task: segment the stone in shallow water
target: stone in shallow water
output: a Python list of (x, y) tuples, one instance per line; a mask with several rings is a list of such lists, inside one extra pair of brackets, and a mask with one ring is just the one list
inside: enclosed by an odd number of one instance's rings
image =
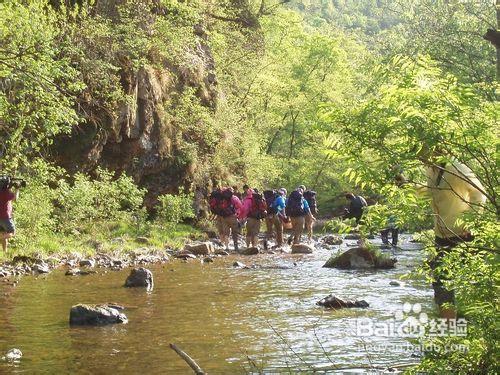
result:
[(33, 266), (33, 270), (39, 273), (49, 273), (50, 271), (50, 269), (48, 265), (44, 263), (38, 263), (40, 264), (36, 264)]
[(306, 244), (293, 244), (291, 248), (291, 253), (294, 254), (309, 254), (313, 253), (313, 247)]
[(336, 309), (343, 308), (366, 308), (370, 306), (366, 301), (362, 300), (358, 301), (347, 300), (343, 300), (337, 297), (332, 294), (317, 302), (317, 305), (323, 306), (323, 307)]
[(236, 260), (233, 264), (233, 267), (238, 268), (247, 268), (247, 267), (244, 263), (237, 261)]
[(6, 354), (4, 358), (8, 361), (13, 361), (21, 359), (21, 358), (23, 355), (23, 354), (20, 349), (14, 348), (12, 349), (10, 349)]
[(357, 247), (349, 249), (340, 255), (332, 256), (322, 267), (331, 268), (350, 269), (379, 268), (381, 269), (394, 268), (396, 261), (396, 259), (385, 256), (381, 254), (377, 253), (370, 249), (362, 247)]
[(95, 260), (91, 259), (84, 259), (79, 262), (80, 267), (88, 267), (92, 268), (95, 267)]
[(184, 250), (179, 252), (175, 255), (176, 258), (185, 259), (183, 260), (190, 259), (196, 259), (196, 255), (195, 255), (188, 251)]
[(72, 307), (70, 311), (70, 325), (89, 325), (96, 326), (112, 324), (126, 324), (128, 320), (125, 314), (121, 313), (116, 309), (107, 305), (95, 305), (79, 304)]
[(68, 276), (81, 276), (93, 274), (97, 273), (96, 271), (90, 270), (82, 270), (78, 268), (74, 268), (66, 271), (65, 275)]
[(151, 271), (145, 268), (141, 267), (142, 268), (138, 268), (132, 269), (130, 274), (127, 278), (125, 283), (125, 287), (145, 287), (149, 290), (152, 290), (154, 285), (153, 279), (153, 275)]
[(184, 250), (196, 255), (206, 255), (213, 254), (215, 249), (214, 250), (214, 245), (210, 242), (205, 242), (201, 243), (185, 244)]
[(327, 235), (323, 237), (322, 236), (321, 241), (322, 243), (330, 245), (338, 245), (342, 244), (343, 241), (341, 237), (333, 235)]
[(259, 254), (259, 249), (256, 247), (249, 247), (240, 251), (239, 253), (243, 255), (255, 255)]

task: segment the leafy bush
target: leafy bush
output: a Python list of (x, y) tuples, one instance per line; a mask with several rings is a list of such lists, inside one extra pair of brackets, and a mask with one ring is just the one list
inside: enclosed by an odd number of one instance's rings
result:
[(158, 197), (159, 201), (158, 219), (169, 224), (177, 225), (177, 224), (186, 219), (193, 218), (194, 216), (193, 201), (193, 196), (189, 194), (182, 194), (176, 195), (166, 194)]
[(65, 181), (60, 182), (56, 201), (58, 221), (61, 228), (68, 229), (77, 229), (86, 225), (91, 225), (101, 220), (112, 220), (117, 219), (130, 218), (132, 213), (139, 208), (144, 198), (145, 190), (137, 187), (131, 178), (125, 175), (121, 175), (118, 179), (114, 180), (111, 173), (98, 168), (96, 180), (92, 180), (87, 176), (80, 173), (76, 175), (73, 183), (71, 184)]

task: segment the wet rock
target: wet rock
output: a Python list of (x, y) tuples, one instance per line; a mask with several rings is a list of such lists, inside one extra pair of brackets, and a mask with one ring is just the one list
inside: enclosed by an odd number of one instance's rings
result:
[(352, 234), (348, 234), (343, 237), (347, 240), (357, 240), (361, 239), (361, 238), (360, 234), (356, 233), (350, 233)]
[(107, 305), (93, 305), (79, 304), (72, 307), (70, 311), (70, 325), (91, 325), (95, 326), (113, 324), (125, 324), (129, 321), (126, 316), (118, 310)]
[(389, 284), (389, 285), (394, 286), (401, 286), (401, 283), (397, 281), (391, 281)]
[(328, 308), (336, 309), (343, 308), (366, 308), (370, 306), (366, 301), (362, 300), (358, 301), (347, 300), (343, 300), (331, 294), (317, 302), (317, 306), (318, 305)]
[(120, 310), (120, 311), (125, 309), (125, 307), (121, 305), (114, 303), (107, 303), (106, 306), (107, 306), (114, 309), (119, 310)]
[(88, 267), (92, 268), (95, 267), (95, 260), (91, 259), (84, 259), (79, 262), (79, 266), (82, 267)]
[(138, 236), (140, 237), (136, 237), (135, 241), (138, 243), (143, 244), (149, 244), (150, 241), (149, 238), (142, 236)]
[(383, 269), (394, 268), (395, 264), (397, 260), (376, 252), (370, 249), (362, 247), (357, 247), (349, 249), (340, 255), (332, 256), (322, 267), (331, 268), (349, 269), (378, 268)]
[(176, 258), (185, 259), (183, 260), (192, 259), (196, 259), (196, 257), (195, 255), (188, 251), (183, 250), (183, 251), (178, 252), (175, 256)]
[(239, 253), (242, 255), (255, 255), (259, 254), (259, 249), (256, 247), (249, 247), (242, 249)]
[(293, 244), (291, 248), (291, 253), (294, 254), (309, 254), (313, 253), (313, 247), (306, 244)]
[(206, 255), (213, 254), (215, 249), (214, 250), (214, 245), (210, 242), (205, 242), (201, 243), (185, 244), (184, 250), (196, 255)]
[(50, 271), (50, 269), (48, 265), (44, 263), (38, 263), (33, 266), (33, 271), (34, 271), (41, 274), (44, 273), (49, 273)]
[(86, 275), (95, 274), (96, 272), (97, 271), (87, 270), (82, 270), (78, 268), (74, 268), (67, 270), (65, 274), (67, 276), (82, 276)]
[(203, 259), (203, 263), (213, 263), (214, 261), (211, 257), (207, 257)]
[(225, 256), (229, 255), (229, 252), (228, 252), (224, 250), (217, 250), (215, 253), (215, 255)]
[(237, 261), (236, 260), (233, 264), (233, 267), (238, 268), (247, 268), (247, 267), (244, 263)]
[(14, 361), (18, 360), (22, 358), (23, 354), (20, 349), (14, 348), (12, 349), (10, 349), (5, 355), (4, 359), (8, 361)]
[(333, 235), (328, 235), (321, 238), (321, 242), (324, 244), (331, 245), (338, 245), (342, 244), (343, 241), (341, 237)]
[(125, 287), (145, 287), (149, 290), (152, 290), (154, 285), (153, 279), (153, 275), (151, 271), (145, 268), (141, 267), (142, 268), (138, 268), (132, 269), (130, 274), (127, 278), (125, 283)]

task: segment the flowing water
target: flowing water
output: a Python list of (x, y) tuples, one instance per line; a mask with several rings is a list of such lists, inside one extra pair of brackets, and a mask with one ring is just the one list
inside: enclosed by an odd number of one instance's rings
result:
[[(67, 277), (62, 269), (43, 276), (22, 278), (16, 287), (0, 285), (0, 354), (14, 347), (21, 349), (25, 356), (17, 363), (0, 362), (0, 373), (101, 374), (188, 374), (192, 372), (183, 360), (169, 348), (169, 343), (175, 343), (189, 354), (208, 374), (283, 373), (311, 373), (316, 369), (337, 367), (346, 368), (400, 364), (415, 362), (410, 350), (400, 347), (409, 340), (399, 337), (358, 337), (356, 330), (356, 318), (369, 318), (378, 323), (391, 323), (396, 311), (403, 309), (403, 303), (421, 303), (424, 311), (432, 311), (432, 291), (424, 282), (406, 281), (399, 286), (389, 286), (390, 282), (414, 268), (421, 261), (422, 253), (416, 244), (407, 243), (394, 252), (398, 260), (396, 269), (379, 271), (350, 271), (321, 268), (333, 251), (321, 249), (310, 255), (283, 255), (233, 256), (218, 258), (212, 264), (202, 264), (198, 259), (185, 263), (176, 260), (160, 266), (150, 266), (155, 278), (155, 289), (149, 293), (140, 288), (123, 288), (129, 269), (117, 272), (100, 270), (98, 274), (78, 277)], [(115, 302), (127, 307), (128, 324), (102, 327), (72, 327), (68, 325), (70, 306), (79, 303), (100, 303)], [(366, 309), (326, 310), (315, 303), (330, 293), (343, 297), (366, 300), (371, 306)], [(292, 266), (290, 269), (235, 269), (231, 265), (236, 259), (248, 264)]]

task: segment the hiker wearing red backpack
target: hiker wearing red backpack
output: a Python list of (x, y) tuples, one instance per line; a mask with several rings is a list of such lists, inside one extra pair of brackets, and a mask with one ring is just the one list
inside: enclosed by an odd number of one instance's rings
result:
[(212, 213), (216, 215), (216, 221), (217, 229), (221, 240), (227, 251), (229, 247), (229, 238), (232, 236), (235, 251), (238, 251), (238, 238), (240, 231), (237, 215), (242, 209), (242, 203), (233, 193), (232, 188), (222, 189), (218, 188), (212, 192), (209, 199), (210, 209)]
[(261, 220), (267, 216), (267, 205), (263, 196), (259, 193), (257, 189), (248, 189), (246, 196), (243, 202), (242, 217), (247, 219), (246, 227), (247, 231), (246, 236), (246, 243), (247, 247), (258, 247), (258, 235), (260, 231)]

